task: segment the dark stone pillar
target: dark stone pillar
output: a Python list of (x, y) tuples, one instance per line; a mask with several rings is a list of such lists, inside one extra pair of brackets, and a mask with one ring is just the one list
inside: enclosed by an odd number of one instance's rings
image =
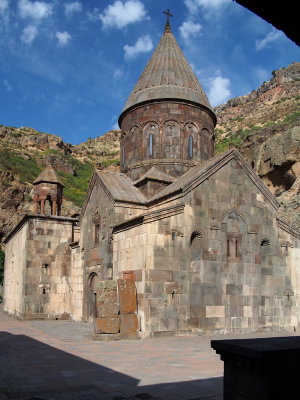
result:
[(281, 337), (279, 338), (267, 338), (251, 339), (229, 340), (212, 340), (211, 346), (221, 357), (224, 362), (224, 400), (279, 400), (299, 397), (300, 361), (300, 337)]

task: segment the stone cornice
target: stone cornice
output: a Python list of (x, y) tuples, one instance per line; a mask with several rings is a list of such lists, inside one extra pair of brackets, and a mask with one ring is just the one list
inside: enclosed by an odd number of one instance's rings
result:
[(189, 167), (193, 167), (198, 165), (201, 163), (198, 161), (191, 161), (186, 159), (176, 158), (150, 158), (152, 159), (142, 160), (128, 165), (127, 167), (127, 171), (137, 168), (152, 165), (169, 165), (169, 164), (185, 166)]
[(189, 106), (195, 107), (206, 112), (210, 115), (213, 120), (214, 126), (216, 126), (217, 122), (217, 120), (216, 116), (212, 110), (205, 106), (195, 102), (181, 99), (179, 98), (163, 98), (161, 99), (149, 100), (141, 102), (123, 111), (120, 116), (118, 120), (118, 123), (120, 127), (124, 118), (132, 111), (150, 104), (162, 103), (170, 103), (183, 104)]
[(82, 219), (86, 209), (88, 203), (92, 192), (93, 191), (94, 183), (95, 185), (97, 174), (96, 176), (95, 169), (91, 178), (87, 192), (82, 206), (80, 214), (79, 221), (81, 224)]
[(279, 228), (280, 228), (286, 232), (290, 234), (296, 238), (300, 240), (300, 232), (279, 218), (277, 218), (277, 223)]
[(144, 224), (153, 222), (157, 220), (173, 216), (174, 215), (180, 214), (184, 212), (184, 205), (180, 204), (175, 206), (168, 207), (147, 213), (141, 215), (130, 219), (118, 225), (113, 228), (113, 233), (121, 232), (122, 231)]
[(37, 219), (44, 220), (52, 221), (67, 222), (72, 222), (70, 223), (75, 224), (79, 221), (78, 218), (67, 217), (61, 216), (48, 215), (36, 214), (27, 214), (23, 216), (23, 217), (9, 233), (6, 237), (3, 242), (6, 244), (16, 233), (20, 231), (25, 224), (30, 220), (32, 219), (39, 220)]

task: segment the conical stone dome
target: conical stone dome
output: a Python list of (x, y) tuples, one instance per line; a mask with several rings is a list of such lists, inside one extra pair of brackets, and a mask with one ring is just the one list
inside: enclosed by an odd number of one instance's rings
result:
[(52, 166), (51, 165), (47, 165), (46, 167), (38, 176), (34, 181), (33, 183), (34, 185), (39, 183), (41, 182), (56, 183), (62, 185), (60, 186), (64, 186), (60, 180), (58, 178)]
[(216, 117), (202, 88), (192, 69), (183, 54), (167, 22), (164, 33), (151, 58), (129, 97), (119, 119), (119, 125), (121, 129), (121, 170), (127, 174), (134, 182), (143, 176), (153, 167), (162, 172), (173, 177), (178, 177), (194, 166), (214, 156), (214, 128), (216, 124)]
[(166, 29), (157, 47), (135, 86), (128, 99), (122, 112), (122, 114), (138, 104), (154, 100), (171, 99), (176, 99), (199, 104), (207, 108), (212, 111), (212, 108), (205, 93), (191, 67), (184, 56), (176, 40), (170, 29)]

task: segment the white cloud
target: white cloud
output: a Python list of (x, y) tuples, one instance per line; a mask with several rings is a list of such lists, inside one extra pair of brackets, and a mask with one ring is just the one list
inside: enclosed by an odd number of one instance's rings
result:
[(69, 17), (73, 14), (77, 12), (81, 12), (82, 10), (82, 4), (80, 2), (76, 1), (75, 2), (69, 3), (65, 3), (64, 5), (65, 9), (65, 13), (67, 17)]
[(5, 15), (8, 10), (8, 6), (9, 4), (8, 0), (0, 0), (0, 15)]
[(6, 78), (4, 81), (3, 79), (3, 84), (5, 88), (6, 92), (8, 92), (8, 93), (12, 91), (12, 87), (10, 83)]
[(202, 28), (202, 27), (200, 24), (192, 22), (193, 21), (185, 21), (179, 28), (182, 38), (186, 40), (191, 36), (197, 36), (199, 35)]
[(52, 13), (53, 6), (52, 4), (41, 1), (36, 1), (32, 2), (28, 0), (19, 0), (18, 4), (19, 12), (19, 13), (22, 18), (26, 18), (28, 17), (37, 20), (45, 18), (51, 15)]
[(210, 88), (208, 92), (208, 96), (212, 106), (216, 106), (224, 102), (231, 96), (231, 92), (229, 88), (230, 86), (230, 81), (228, 78), (224, 78), (221, 76), (217, 76), (209, 80)]
[(71, 35), (67, 32), (65, 31), (63, 32), (56, 32), (56, 38), (58, 39), (58, 43), (60, 46), (64, 46), (68, 44), (71, 39)]
[(188, 9), (191, 13), (193, 13), (197, 12), (199, 8), (202, 8), (208, 10), (216, 10), (221, 8), (226, 4), (230, 3), (230, 0), (185, 0), (185, 3)]
[(113, 125), (112, 130), (119, 130), (120, 128), (118, 122), (115, 122)]
[(103, 13), (99, 15), (100, 19), (102, 22), (104, 28), (116, 26), (118, 28), (122, 28), (126, 26), (131, 23), (137, 22), (143, 20), (146, 16), (146, 12), (142, 3), (138, 0), (128, 0), (123, 5), (122, 1), (118, 0), (111, 5), (106, 8)]
[(115, 69), (115, 70), (113, 74), (113, 78), (116, 79), (121, 79), (119, 78), (123, 77), (124, 73), (122, 69), (119, 68)]
[(88, 19), (91, 21), (97, 21), (101, 18), (100, 17), (99, 9), (95, 7), (91, 12), (89, 10), (87, 13)]
[(213, 16), (219, 16), (220, 12), (223, 8), (225, 6), (231, 2), (233, 0), (185, 0), (185, 4), (188, 9), (189, 15), (190, 13), (190, 18), (194, 18), (197, 13), (198, 13), (200, 8), (203, 12), (203, 16), (208, 19), (212, 17)]
[(36, 26), (32, 25), (27, 25), (23, 30), (20, 38), (23, 43), (30, 45), (36, 37), (38, 33), (38, 30)]
[(9, 20), (9, 0), (0, 0), (0, 31), (2, 30), (1, 27), (2, 23), (3, 25), (3, 29), (4, 27), (8, 28)]
[(125, 53), (125, 57), (126, 59), (130, 59), (135, 57), (140, 53), (151, 51), (153, 48), (153, 44), (151, 39), (149, 35), (139, 37), (136, 42), (133, 46), (130, 46), (126, 44), (123, 48)]
[(283, 33), (274, 29), (266, 35), (263, 39), (258, 40), (257, 39), (255, 43), (256, 47), (256, 50), (259, 51), (263, 49), (269, 45), (271, 43), (278, 40), (279, 39), (283, 36)]

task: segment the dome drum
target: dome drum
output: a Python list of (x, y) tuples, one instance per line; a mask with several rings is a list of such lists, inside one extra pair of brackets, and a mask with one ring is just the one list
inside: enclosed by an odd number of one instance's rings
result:
[[(169, 164), (169, 165), (178, 164), (180, 160), (191, 164), (202, 162), (206, 160), (214, 155), (214, 122), (211, 117), (210, 113), (198, 106), (176, 102), (176, 101), (150, 103), (145, 107), (137, 107), (125, 116), (122, 122), (121, 157), (121, 167), (123, 172), (134, 169), (134, 165), (140, 164), (141, 161), (159, 163), (161, 168), (165, 169), (159, 160), (164, 160), (164, 165)], [(186, 171), (185, 167), (180, 174)]]

